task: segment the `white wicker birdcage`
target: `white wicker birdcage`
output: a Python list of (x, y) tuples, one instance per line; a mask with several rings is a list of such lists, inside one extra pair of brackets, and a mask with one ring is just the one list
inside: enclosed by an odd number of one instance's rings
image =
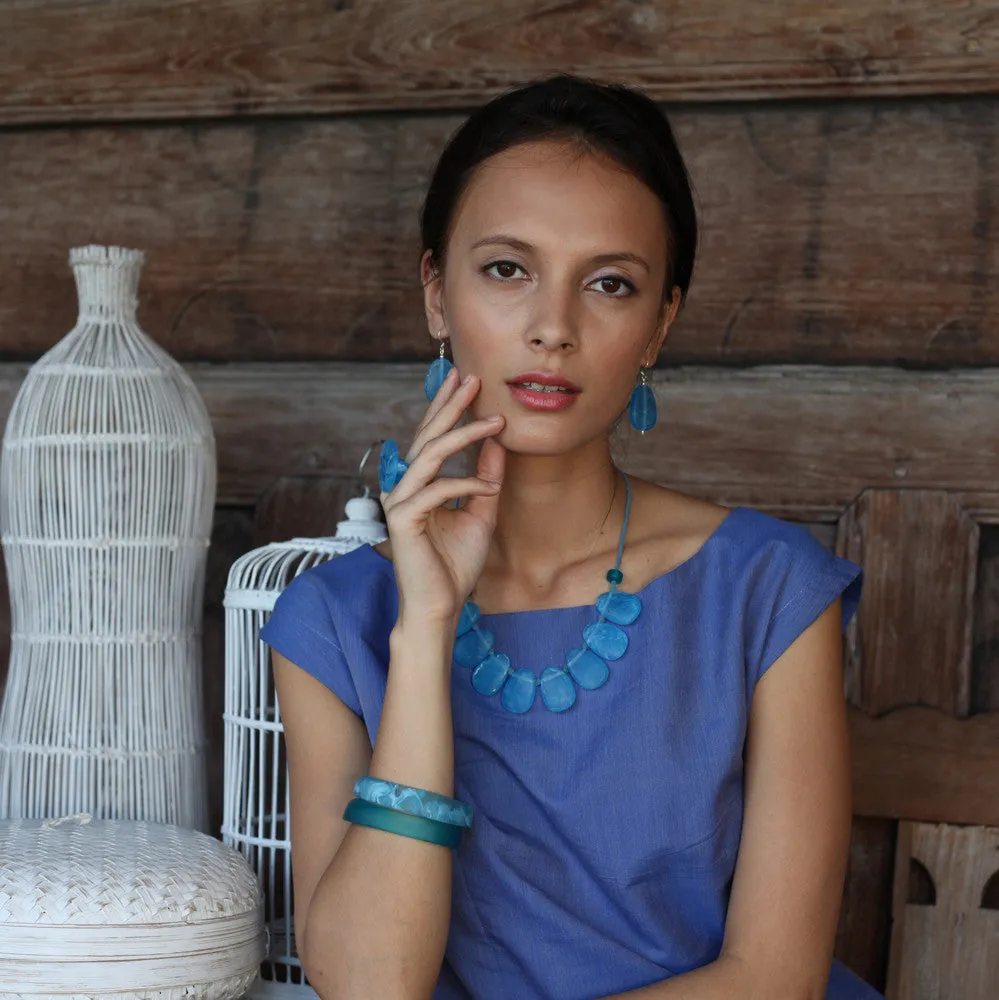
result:
[(271, 673), (269, 648), (257, 637), (282, 590), (301, 572), (367, 543), (378, 543), (387, 537), (378, 502), (368, 496), (352, 498), (346, 505), (347, 520), (339, 523), (335, 538), (298, 538), (261, 547), (239, 558), (230, 570), (225, 597), (225, 732), (223, 841), (241, 850), (256, 871), (263, 890), (270, 947), (250, 996), (260, 998), (316, 995), (306, 982), (295, 946), (291, 870), (289, 793), (282, 724)]
[(205, 565), (214, 505), (216, 474), (215, 441), (206, 408), (186, 371), (144, 333), (136, 321), (138, 279), (144, 256), (140, 251), (90, 245), (70, 252), (79, 298), (79, 317), (73, 330), (31, 368), (16, 397), (7, 422), (0, 465), (0, 523), (13, 614), (10, 671), (0, 717), (0, 818), (45, 818), (85, 812), (98, 818), (148, 820), (204, 830), (207, 822), (200, 643)]

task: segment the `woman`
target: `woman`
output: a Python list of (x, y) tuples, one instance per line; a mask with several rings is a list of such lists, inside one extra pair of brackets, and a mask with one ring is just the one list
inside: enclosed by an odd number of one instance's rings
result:
[[(302, 574), (283, 594), (262, 636), (271, 646), (290, 767), (298, 947), (309, 978), (322, 998), (580, 1000), (587, 998), (866, 998), (878, 995), (831, 959), (850, 830), (848, 746), (841, 673), (841, 630), (860, 598), (860, 568), (827, 552), (803, 529), (746, 508), (727, 508), (623, 475), (612, 463), (608, 439), (630, 397), (636, 427), (653, 423), (643, 374), (654, 364), (691, 281), (697, 224), (687, 174), (670, 127), (653, 101), (629, 89), (560, 76), (505, 95), (483, 107), (452, 137), (434, 173), (422, 215), (422, 276), (429, 333), (450, 346), (455, 366), (435, 394), (403, 463), (384, 454), (382, 495), (390, 542), (360, 549)], [(439, 477), (445, 459), (478, 445), (475, 475)], [(388, 801), (376, 793), (369, 777), (402, 785)], [(469, 806), (475, 818), (455, 851), (446, 846), (459, 836)]]

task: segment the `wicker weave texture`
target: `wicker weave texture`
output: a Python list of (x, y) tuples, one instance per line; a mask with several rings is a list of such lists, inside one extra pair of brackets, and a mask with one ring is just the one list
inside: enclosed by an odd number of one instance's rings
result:
[(142, 822), (91, 821), (84, 817), (59, 821), (13, 820), (0, 823), (0, 924), (19, 923), (83, 924), (92, 925), (174, 922), (181, 919), (189, 923), (243, 914), (257, 905), (261, 897), (256, 878), (240, 855), (209, 836), (174, 826)]
[(238, 852), (205, 835), (174, 826), (140, 822), (96, 821), (83, 816), (51, 821), (19, 820), (0, 822), (0, 997), (101, 996), (114, 992), (122, 999), (134, 997), (202, 997), (206, 1000), (231, 1000), (244, 994), (255, 977), (264, 952), (263, 899), (255, 874)]
[[(256, 973), (228, 978), (208, 984), (194, 984), (171, 988), (128, 990), (114, 994), (114, 1000), (234, 1000), (246, 996), (256, 977)], [(82, 992), (6, 992), (0, 982), (0, 996), (5, 1000), (101, 1000), (109, 994), (93, 990)]]

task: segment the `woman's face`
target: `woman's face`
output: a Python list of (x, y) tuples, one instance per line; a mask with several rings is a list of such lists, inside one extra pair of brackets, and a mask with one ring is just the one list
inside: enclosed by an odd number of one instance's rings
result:
[[(564, 141), (523, 144), (490, 158), (477, 168), (455, 210), (442, 281), (430, 281), (429, 253), (422, 260), (428, 320), (435, 335), (443, 326), (460, 373), (480, 375), (483, 384), (472, 409), (476, 418), (498, 413), (507, 419), (499, 441), (515, 453), (549, 455), (565, 453), (606, 434), (627, 403), (641, 364), (653, 364), (679, 302), (678, 290), (663, 308), (663, 287), (667, 264), (667, 223), (659, 199), (635, 177), (602, 154), (583, 153)], [(545, 392), (517, 385), (530, 372), (563, 376), (579, 390), (571, 394)]]

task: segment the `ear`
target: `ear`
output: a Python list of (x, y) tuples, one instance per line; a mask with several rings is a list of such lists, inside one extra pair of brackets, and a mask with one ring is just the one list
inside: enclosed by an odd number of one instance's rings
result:
[(682, 301), (682, 294), (679, 286), (673, 286), (671, 298), (664, 303), (661, 309), (659, 324), (646, 352), (643, 356), (642, 363), (646, 368), (654, 366), (660, 352), (668, 334), (669, 330), (677, 315)]
[(432, 337), (439, 340), (447, 334), (441, 334), (441, 330), (446, 326), (443, 309), (443, 274), (435, 271), (432, 263), (430, 250), (426, 250), (421, 258), (420, 271), (420, 276), (424, 291), (424, 303), (428, 329)]

